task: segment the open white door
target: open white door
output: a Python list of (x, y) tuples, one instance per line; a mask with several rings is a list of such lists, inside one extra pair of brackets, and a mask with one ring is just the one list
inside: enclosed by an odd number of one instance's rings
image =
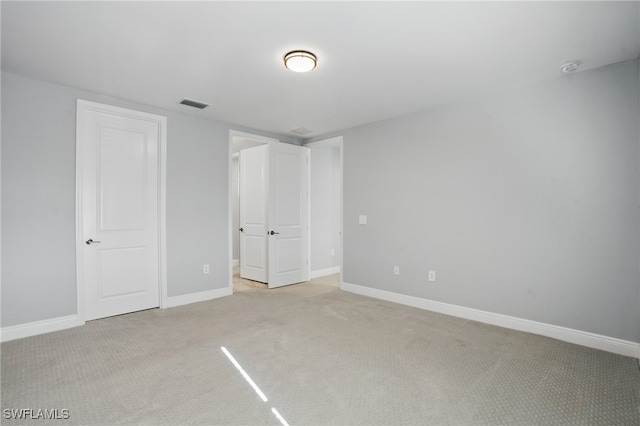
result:
[(160, 273), (159, 198), (160, 178), (159, 167), (161, 133), (166, 125), (166, 118), (149, 114), (78, 100), (78, 131), (77, 135), (79, 210), (78, 279), (79, 300), (79, 311), (84, 310), (86, 321), (155, 307), (160, 305)]
[(268, 282), (267, 267), (267, 209), (269, 145), (262, 145), (250, 148), (239, 151), (240, 217), (240, 277), (262, 282)]
[(268, 213), (269, 234), (268, 239), (268, 287), (273, 288), (308, 281), (309, 269), (309, 231), (308, 227), (309, 217), (309, 148), (283, 143), (274, 143), (269, 145), (269, 182)]

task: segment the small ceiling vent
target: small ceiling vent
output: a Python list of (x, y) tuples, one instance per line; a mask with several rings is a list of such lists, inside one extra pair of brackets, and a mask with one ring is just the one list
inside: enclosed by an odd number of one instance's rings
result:
[(180, 104), (200, 109), (203, 109), (209, 106), (209, 104), (201, 102), (186, 98), (184, 98), (179, 102)]
[(571, 61), (573, 62), (568, 62), (563, 64), (561, 67), (561, 72), (565, 74), (571, 73), (577, 71), (579, 67), (579, 62), (575, 61)]
[(307, 128), (303, 127), (298, 127), (300, 128), (297, 128), (289, 131), (292, 133), (302, 135), (308, 134), (313, 132), (313, 131)]

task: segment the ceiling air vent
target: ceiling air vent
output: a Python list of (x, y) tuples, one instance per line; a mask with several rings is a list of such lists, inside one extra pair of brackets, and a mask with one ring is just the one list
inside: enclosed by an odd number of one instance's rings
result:
[(201, 102), (186, 98), (184, 98), (179, 102), (180, 104), (200, 109), (203, 109), (209, 106), (209, 104)]
[(313, 131), (307, 128), (303, 127), (298, 127), (300, 128), (297, 128), (289, 131), (292, 133), (302, 135), (308, 134), (313, 132)]

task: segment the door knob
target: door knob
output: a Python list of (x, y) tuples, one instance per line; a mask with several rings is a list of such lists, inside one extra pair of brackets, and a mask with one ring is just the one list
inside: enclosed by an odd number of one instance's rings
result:
[(240, 229), (239, 227), (239, 231), (241, 232), (244, 232), (244, 230), (242, 226)]
[(278, 232), (274, 232), (273, 230), (268, 233), (271, 235), (281, 234)]
[(91, 239), (89, 239), (85, 242), (88, 246), (89, 245), (93, 243), (101, 243), (101, 241), (95, 241)]

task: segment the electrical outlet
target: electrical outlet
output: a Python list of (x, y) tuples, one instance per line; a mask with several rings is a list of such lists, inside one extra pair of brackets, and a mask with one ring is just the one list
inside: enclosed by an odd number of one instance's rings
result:
[(333, 258), (335, 255), (335, 250), (333, 249), (330, 250), (330, 254)]
[(208, 264), (203, 264), (202, 271), (203, 274), (209, 274), (210, 272), (210, 265)]
[(428, 280), (431, 282), (435, 282), (436, 280), (436, 271), (432, 270), (429, 270), (428, 273)]
[(394, 266), (394, 275), (400, 275), (400, 271), (399, 266)]

